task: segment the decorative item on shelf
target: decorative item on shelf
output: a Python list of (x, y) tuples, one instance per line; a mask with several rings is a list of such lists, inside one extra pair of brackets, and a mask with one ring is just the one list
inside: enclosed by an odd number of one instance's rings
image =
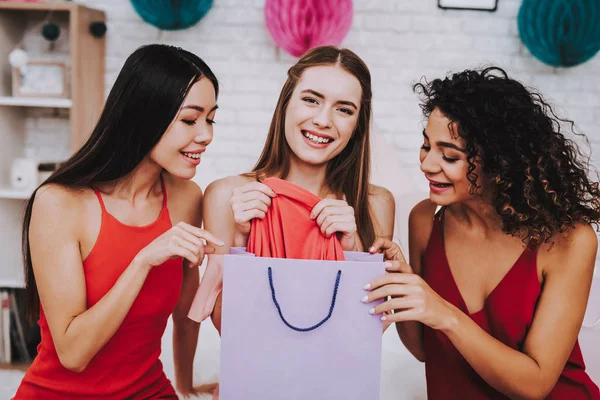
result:
[(497, 10), (498, 0), (438, 0), (438, 7), (442, 9), (466, 10), (483, 11), (493, 12)]
[(598, 0), (580, 0), (576, 1), (564, 0), (522, 0), (518, 16), (518, 28), (521, 39), (531, 54), (546, 64), (556, 67), (568, 67), (577, 65), (585, 62), (594, 56), (600, 49), (600, 5)]
[(106, 24), (102, 21), (91, 22), (89, 29), (91, 34), (96, 38), (102, 38), (106, 34), (107, 28)]
[(140, 17), (146, 22), (162, 30), (180, 30), (188, 28), (194, 25), (205, 16), (213, 4), (213, 0), (183, 0), (175, 1), (153, 0), (131, 0), (133, 7)]
[(52, 42), (57, 40), (59, 38), (61, 31), (59, 25), (54, 22), (46, 22), (42, 27), (41, 32), (42, 36), (47, 40)]
[(32, 191), (38, 186), (38, 165), (35, 160), (26, 158), (15, 158), (12, 163), (11, 170), (11, 186), (15, 189), (25, 191)]
[(24, 68), (26, 65), (29, 59), (28, 54), (26, 51), (20, 48), (15, 48), (9, 55), (9, 62), (13, 68)]
[(13, 96), (18, 97), (43, 97), (62, 98), (67, 97), (66, 78), (66, 67), (64, 63), (58, 62), (32, 61), (28, 61), (24, 67), (17, 67), (13, 68)]
[(299, 0), (295, 1), (283, 0), (266, 0), (265, 9), (265, 19), (267, 28), (275, 42), (278, 46), (293, 56), (298, 57), (310, 49), (322, 45), (339, 45), (347, 34), (352, 24), (353, 8), (352, 0)]

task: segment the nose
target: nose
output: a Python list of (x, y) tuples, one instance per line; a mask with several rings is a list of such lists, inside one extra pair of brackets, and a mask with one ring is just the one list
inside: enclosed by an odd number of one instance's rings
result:
[[(206, 146), (211, 143), (211, 142), (213, 138), (213, 129), (211, 125), (205, 124), (205, 125), (205, 126), (200, 127), (199, 130), (194, 138), (194, 142), (198, 144), (202, 144)], [(204, 124), (198, 124), (200, 125), (204, 125)]]
[(317, 112), (313, 118), (313, 124), (322, 129), (329, 128), (331, 127), (331, 121), (330, 110), (326, 107), (319, 107)]
[(420, 168), (423, 173), (433, 175), (441, 172), (441, 167), (439, 161), (434, 153), (430, 151), (425, 153), (424, 157), (421, 158)]

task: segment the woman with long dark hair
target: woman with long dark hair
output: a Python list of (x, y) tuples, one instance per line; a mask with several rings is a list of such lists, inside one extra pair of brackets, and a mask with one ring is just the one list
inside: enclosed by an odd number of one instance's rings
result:
[(395, 310), (394, 314), (381, 315), (384, 320), (395, 323), (402, 341), (414, 356), (425, 363), (429, 399), (600, 399), (600, 391), (587, 374), (577, 338), (583, 320), (591, 285), (598, 243), (593, 227), (600, 222), (600, 192), (598, 183), (590, 173), (588, 163), (572, 140), (563, 135), (565, 126), (572, 127), (574, 123), (559, 118), (541, 95), (511, 78), (501, 69), (492, 67), (479, 71), (469, 70), (414, 87), (422, 96), (422, 109), (428, 119), (420, 152), (421, 169), (430, 184), (430, 197), (413, 208), (409, 218), (410, 264), (404, 263), (398, 248), (390, 242), (379, 241), (377, 245), (396, 255), (388, 274), (368, 284), (364, 302), (392, 298), (370, 309), (375, 315)]
[(163, 45), (148, 45), (138, 49), (127, 59), (109, 95), (96, 127), (83, 147), (38, 188), (28, 203), (23, 228), (23, 244), (26, 284), (32, 314), (39, 312), (41, 339), (37, 356), (25, 376), (14, 398), (23, 399), (177, 398), (175, 390), (165, 375), (160, 361), (161, 341), (169, 316), (173, 314), (176, 387), (183, 394), (192, 393), (192, 366), (198, 335), (198, 325), (185, 317), (199, 281), (198, 266), (206, 253), (215, 250), (204, 242), (221, 245), (217, 238), (201, 229), (201, 190), (190, 180), (195, 174), (201, 155), (212, 140), (218, 85), (215, 75), (200, 58), (182, 49)]

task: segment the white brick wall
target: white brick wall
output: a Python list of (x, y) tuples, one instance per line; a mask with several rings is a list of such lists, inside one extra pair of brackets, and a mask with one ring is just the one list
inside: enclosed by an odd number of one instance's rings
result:
[[(562, 114), (575, 120), (581, 130), (589, 135), (597, 161), (600, 156), (600, 55), (580, 66), (567, 69), (554, 69), (543, 64), (530, 55), (519, 39), (516, 20), (521, 0), (501, 0), (496, 13), (437, 9), (435, 0), (354, 0), (355, 12), (352, 29), (343, 43), (362, 57), (371, 69), (374, 87), (374, 134), (383, 137), (395, 148), (408, 176), (422, 189), (425, 185), (418, 170), (417, 156), (422, 118), (411, 85), (422, 76), (430, 78), (443, 76), (448, 70), (459, 70), (495, 63), (527, 84), (537, 88), (556, 105)], [(80, 2), (106, 11), (108, 17), (106, 90), (108, 91), (126, 57), (140, 45), (155, 42), (169, 43), (183, 47), (201, 56), (213, 69), (222, 85), (214, 142), (205, 156), (196, 180), (203, 187), (216, 178), (249, 170), (259, 154), (281, 86), (294, 59), (276, 48), (265, 27), (263, 11), (264, 0), (217, 0), (207, 15), (194, 27), (184, 31), (161, 31), (145, 23), (137, 16), (130, 3), (122, 0), (85, 0)], [(28, 139), (28, 144), (44, 148), (50, 142), (46, 136), (61, 136), (52, 130), (59, 127), (39, 119), (31, 127), (36, 129)], [(44, 150), (34, 149), (28, 154), (45, 154)]]

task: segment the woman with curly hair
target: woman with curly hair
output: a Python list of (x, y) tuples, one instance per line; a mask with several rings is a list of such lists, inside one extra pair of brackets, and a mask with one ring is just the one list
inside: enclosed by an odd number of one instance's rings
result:
[(597, 248), (597, 238), (593, 228), (600, 221), (600, 191), (597, 183), (590, 179), (587, 164), (575, 144), (563, 135), (561, 125), (574, 123), (559, 118), (540, 94), (530, 91), (499, 68), (488, 68), (480, 72), (469, 70), (413, 87), (424, 98), (421, 106), (428, 121), (423, 133), (424, 141), (420, 151), (421, 169), (430, 183), (430, 197), (414, 207), (409, 217), (410, 265), (406, 264), (398, 247), (389, 241), (378, 240), (372, 251), (384, 250), (396, 259), (387, 266), (390, 273), (368, 284), (364, 303), (389, 298), (369, 311), (395, 323), (402, 341), (414, 356), (425, 363), (429, 399), (600, 399), (599, 389), (587, 375), (577, 338), (584, 315), (592, 279)]

